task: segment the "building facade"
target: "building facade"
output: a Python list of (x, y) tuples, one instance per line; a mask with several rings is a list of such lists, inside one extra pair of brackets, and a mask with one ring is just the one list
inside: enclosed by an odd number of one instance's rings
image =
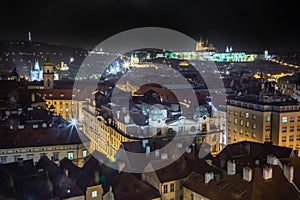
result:
[(46, 156), (56, 162), (59, 162), (62, 158), (67, 158), (73, 161), (76, 165), (81, 166), (84, 164), (84, 159), (88, 153), (89, 140), (77, 129), (77, 126), (60, 119), (59, 118), (55, 119), (48, 115), (47, 111), (42, 109), (41, 107), (35, 108), (27, 108), (27, 110), (9, 111), (5, 111), (5, 117), (1, 120), (0, 139), (2, 142), (0, 146), (0, 163), (5, 163), (16, 162), (20, 160), (28, 160), (32, 159), (36, 163), (42, 156)]
[(266, 142), (271, 142), (277, 145), (293, 148), (295, 150), (299, 151), (300, 147), (300, 106), (298, 102), (294, 101), (288, 102), (260, 101), (258, 100), (252, 101), (248, 98), (247, 100), (241, 99), (229, 100), (227, 107), (227, 120), (228, 142), (229, 144), (245, 140), (250, 141), (263, 143)]

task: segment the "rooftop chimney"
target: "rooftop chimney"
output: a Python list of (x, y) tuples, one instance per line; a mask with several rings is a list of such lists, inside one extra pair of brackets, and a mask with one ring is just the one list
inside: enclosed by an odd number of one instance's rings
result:
[(65, 171), (65, 175), (68, 176), (69, 176), (69, 172), (68, 169), (63, 170)]
[(148, 142), (148, 141), (149, 140), (145, 139), (143, 140), (142, 141), (142, 147), (145, 148), (146, 148), (146, 146)]
[(263, 170), (263, 178), (266, 180), (273, 178), (272, 177), (273, 172), (272, 167), (268, 166), (270, 167), (264, 167)]
[(161, 159), (167, 159), (168, 158), (168, 154), (166, 153), (161, 153)]
[(243, 168), (243, 180), (248, 181), (246, 182), (251, 182), (252, 180), (252, 169), (248, 166), (247, 166)]
[(125, 124), (128, 124), (130, 119), (130, 118), (129, 114), (125, 114), (127, 115), (124, 117)]
[(291, 184), (292, 183), (294, 178), (294, 166), (293, 166), (289, 164), (285, 164), (283, 168), (284, 174), (284, 175), (288, 180)]
[(160, 156), (160, 151), (161, 150), (157, 149), (155, 151), (155, 156), (158, 157)]
[(274, 165), (278, 165), (278, 159), (276, 158), (277, 157), (271, 154), (269, 155), (267, 155), (267, 164)]
[(214, 175), (214, 173), (212, 172), (206, 172), (205, 175), (205, 184), (209, 183), (212, 179), (213, 181)]
[(149, 156), (151, 152), (150, 150), (150, 146), (148, 144), (146, 147), (146, 155)]
[(121, 172), (125, 167), (125, 162), (119, 161), (118, 162), (118, 172)]
[(230, 175), (235, 175), (236, 173), (236, 163), (234, 161), (228, 160), (227, 163), (227, 174)]

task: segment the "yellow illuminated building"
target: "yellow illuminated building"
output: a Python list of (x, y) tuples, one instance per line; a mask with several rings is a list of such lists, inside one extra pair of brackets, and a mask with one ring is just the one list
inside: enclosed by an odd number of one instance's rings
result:
[(295, 101), (291, 102), (267, 102), (253, 101), (249, 100), (229, 100), (227, 107), (227, 122), (228, 144), (230, 144), (242, 141), (250, 141), (263, 143), (266, 142), (271, 142), (276, 145), (289, 147), (299, 151), (300, 149), (300, 107), (299, 103)]
[[(114, 128), (110, 126), (100, 117), (96, 117), (96, 110), (95, 106), (89, 103), (86, 103), (83, 108), (83, 131), (86, 136), (91, 140), (90, 145), (90, 152), (97, 150), (101, 152), (107, 156), (110, 160), (114, 160), (114, 156), (118, 150), (122, 142), (134, 141), (134, 139), (131, 139), (127, 136)], [(124, 123), (123, 126), (119, 122), (119, 126), (125, 128)]]

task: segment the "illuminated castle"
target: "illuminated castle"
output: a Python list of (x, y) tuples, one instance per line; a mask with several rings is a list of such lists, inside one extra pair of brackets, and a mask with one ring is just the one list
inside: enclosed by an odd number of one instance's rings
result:
[(203, 42), (202, 37), (198, 42), (197, 40), (196, 47), (196, 51), (214, 51), (216, 50), (214, 46), (212, 45), (214, 44), (209, 44), (208, 40), (208, 38), (204, 44), (204, 40)]
[(43, 69), (44, 68), (40, 67), (38, 60), (36, 59), (33, 65), (30, 70), (30, 81), (39, 81), (43, 80)]

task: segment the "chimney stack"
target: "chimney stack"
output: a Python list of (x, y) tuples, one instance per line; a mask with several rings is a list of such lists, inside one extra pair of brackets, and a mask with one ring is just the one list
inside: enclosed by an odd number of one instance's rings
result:
[(252, 180), (252, 169), (248, 166), (247, 166), (243, 168), (243, 180), (248, 181), (246, 182), (251, 182)]
[(284, 175), (288, 180), (291, 184), (292, 183), (294, 178), (294, 166), (293, 166), (289, 164), (285, 164), (283, 168), (284, 174)]
[(161, 150), (157, 149), (155, 151), (155, 156), (158, 157), (160, 156), (160, 151)]
[(273, 172), (272, 167), (268, 166), (270, 167), (264, 167), (263, 170), (263, 178), (266, 180), (271, 179), (273, 174)]
[(278, 159), (276, 158), (277, 157), (271, 154), (269, 155), (267, 155), (267, 164), (273, 165), (277, 165), (278, 163)]
[(213, 181), (214, 175), (214, 173), (212, 172), (206, 172), (205, 175), (205, 184), (209, 183), (212, 179)]
[(146, 146), (148, 142), (148, 141), (149, 140), (145, 139), (143, 140), (142, 141), (142, 147), (145, 148), (146, 148)]
[(118, 163), (118, 172), (120, 173), (125, 167), (125, 163), (126, 162), (118, 161), (117, 165)]
[(150, 150), (150, 146), (148, 144), (146, 147), (146, 155), (149, 156), (151, 152)]
[(68, 176), (69, 176), (69, 172), (68, 169), (65, 169), (65, 175)]
[(161, 153), (161, 159), (164, 160), (162, 159), (167, 159), (168, 158), (168, 154), (166, 153)]
[(227, 162), (227, 174), (230, 175), (235, 175), (236, 173), (236, 164), (234, 160), (233, 161), (229, 160)]

